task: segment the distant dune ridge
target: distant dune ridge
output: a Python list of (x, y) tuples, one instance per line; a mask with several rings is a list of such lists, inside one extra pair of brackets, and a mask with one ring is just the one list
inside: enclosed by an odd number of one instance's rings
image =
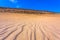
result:
[[(18, 9), (4, 8), (0, 8), (0, 40), (60, 40), (60, 14), (55, 14), (51, 12), (43, 11), (36, 11), (32, 10)], [(37, 16), (37, 14), (38, 14), (38, 15)], [(43, 15), (40, 15), (41, 14)]]
[(23, 13), (34, 14), (53, 14), (53, 12), (44, 11), (40, 10), (41, 11), (37, 10), (31, 10), (25, 9), (19, 8), (21, 9), (15, 8), (8, 8), (0, 7), (0, 12), (5, 12), (16, 13)]

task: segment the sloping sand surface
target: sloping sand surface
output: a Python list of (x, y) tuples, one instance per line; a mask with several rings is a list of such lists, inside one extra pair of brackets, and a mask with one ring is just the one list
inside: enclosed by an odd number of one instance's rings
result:
[(60, 14), (26, 14), (12, 13), (0, 13), (0, 40), (60, 40)]

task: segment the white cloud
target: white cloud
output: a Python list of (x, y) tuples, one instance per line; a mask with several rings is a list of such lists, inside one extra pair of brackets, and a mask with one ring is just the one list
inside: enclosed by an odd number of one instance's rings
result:
[(17, 0), (8, 0), (13, 3), (17, 3)]
[(16, 8), (19, 8), (19, 5), (17, 5)]
[(21, 5), (16, 5), (16, 8), (20, 8), (24, 6)]

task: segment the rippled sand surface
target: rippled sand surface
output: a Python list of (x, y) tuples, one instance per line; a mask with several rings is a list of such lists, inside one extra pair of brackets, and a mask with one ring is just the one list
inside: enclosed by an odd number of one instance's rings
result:
[(60, 14), (26, 14), (12, 13), (0, 13), (0, 40), (60, 40)]

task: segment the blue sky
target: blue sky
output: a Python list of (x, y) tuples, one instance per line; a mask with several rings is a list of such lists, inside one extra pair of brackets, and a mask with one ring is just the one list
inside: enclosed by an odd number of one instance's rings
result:
[(46, 10), (54, 12), (60, 12), (60, 0), (0, 0), (0, 6), (3, 7), (4, 7), (17, 8), (23, 8), (27, 9), (40, 10)]

